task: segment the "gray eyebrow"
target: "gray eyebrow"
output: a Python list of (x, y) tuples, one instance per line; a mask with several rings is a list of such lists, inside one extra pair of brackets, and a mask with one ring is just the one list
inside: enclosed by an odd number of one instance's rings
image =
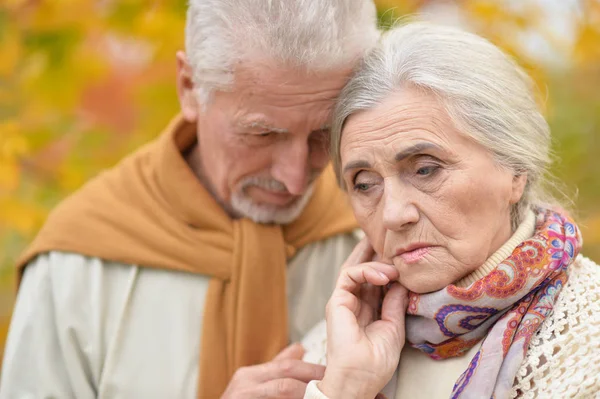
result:
[[(403, 150), (399, 152), (395, 155), (395, 161), (399, 162), (412, 155), (414, 155), (428, 149), (432, 149), (441, 150), (440, 146), (430, 143), (418, 143)], [(362, 160), (357, 160), (351, 162), (344, 166), (342, 173), (346, 173), (349, 170), (353, 169), (366, 168), (366, 169), (371, 168), (371, 164), (369, 162)]]
[(369, 162), (362, 160), (356, 160), (358, 161), (353, 161), (347, 164), (343, 169), (343, 173), (345, 173), (349, 170), (353, 169), (366, 168), (371, 168), (371, 164)]
[(278, 128), (261, 121), (253, 121), (249, 122), (244, 122), (240, 123), (241, 126), (245, 128), (259, 128), (271, 131), (275, 133), (289, 133), (289, 129)]
[(410, 156), (417, 154), (425, 150), (432, 149), (441, 150), (440, 146), (430, 143), (418, 143), (403, 150), (397, 153), (395, 157), (396, 162), (399, 162)]

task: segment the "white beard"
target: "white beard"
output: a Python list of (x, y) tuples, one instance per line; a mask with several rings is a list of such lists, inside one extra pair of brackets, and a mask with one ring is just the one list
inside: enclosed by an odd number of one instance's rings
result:
[(251, 187), (256, 187), (272, 191), (283, 193), (287, 193), (287, 188), (283, 183), (269, 176), (250, 176), (243, 179), (238, 185), (231, 198), (231, 207), (235, 213), (241, 216), (247, 217), (257, 223), (265, 223), (286, 224), (290, 223), (300, 216), (311, 197), (314, 191), (314, 183), (320, 173), (315, 171), (311, 175), (309, 179), (309, 186), (304, 194), (296, 199), (291, 203), (285, 206), (281, 206), (270, 204), (261, 204), (257, 203), (248, 195), (246, 190)]
[(246, 194), (244, 189), (251, 185), (246, 185), (232, 194), (231, 201), (231, 208), (239, 215), (250, 219), (257, 223), (261, 223), (266, 224), (270, 223), (281, 224), (289, 224), (299, 217), (312, 196), (315, 186), (311, 184), (304, 194), (287, 206), (283, 207), (270, 204), (257, 204)]

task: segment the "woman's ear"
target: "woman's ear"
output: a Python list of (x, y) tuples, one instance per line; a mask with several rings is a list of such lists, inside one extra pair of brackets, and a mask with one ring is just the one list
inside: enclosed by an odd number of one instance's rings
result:
[(177, 92), (183, 117), (189, 122), (196, 122), (198, 115), (198, 104), (196, 97), (192, 76), (192, 70), (187, 61), (187, 57), (183, 51), (178, 51), (176, 55), (177, 61)]
[(512, 185), (512, 191), (510, 201), (511, 204), (515, 204), (519, 202), (523, 195), (527, 182), (527, 173), (522, 173), (517, 175), (513, 176)]

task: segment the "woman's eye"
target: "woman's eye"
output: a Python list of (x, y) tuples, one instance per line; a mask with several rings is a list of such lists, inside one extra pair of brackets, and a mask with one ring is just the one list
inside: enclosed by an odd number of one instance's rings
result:
[(363, 192), (368, 190), (370, 187), (370, 185), (366, 183), (357, 183), (354, 185), (354, 189), (357, 191)]
[(256, 134), (256, 136), (261, 137), (268, 137), (272, 135), (274, 133), (272, 132), (263, 132), (265, 133)]
[(357, 173), (352, 179), (352, 188), (354, 192), (360, 193), (364, 193), (371, 192), (374, 187), (378, 186), (381, 181), (381, 177), (377, 174), (371, 171), (364, 171), (364, 170)]
[(440, 167), (436, 165), (430, 165), (428, 166), (424, 166), (417, 169), (416, 174), (422, 176), (426, 176), (431, 175)]

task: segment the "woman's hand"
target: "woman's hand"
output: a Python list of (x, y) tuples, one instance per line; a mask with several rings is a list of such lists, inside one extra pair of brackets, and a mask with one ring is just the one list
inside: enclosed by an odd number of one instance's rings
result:
[(327, 305), (326, 315), (327, 323), (327, 365), (324, 378), (318, 385), (320, 390), (330, 398), (374, 398), (392, 377), (397, 367), (405, 339), (404, 319), (407, 303), (407, 289), (394, 282), (385, 295), (380, 318), (378, 312), (382, 291), (382, 287), (397, 280), (398, 272), (394, 266), (372, 261), (374, 251), (365, 237), (357, 246), (342, 267), (335, 289)]

